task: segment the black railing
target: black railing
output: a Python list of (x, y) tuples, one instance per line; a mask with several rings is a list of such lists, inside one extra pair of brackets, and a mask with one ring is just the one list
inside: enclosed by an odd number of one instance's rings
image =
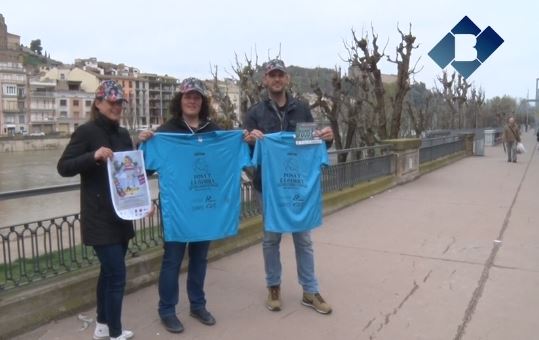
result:
[[(94, 265), (98, 263), (92, 248), (82, 244), (80, 237), (80, 214), (69, 214), (62, 216), (4, 227), (0, 227), (0, 291), (27, 285), (33, 282), (71, 272)], [(322, 184), (324, 192), (334, 192), (376, 178), (392, 174), (394, 167), (394, 155), (388, 146), (374, 147), (335, 151), (329, 152), (330, 165), (322, 169)], [(159, 209), (159, 200), (153, 200), (158, 209), (154, 215), (134, 222), (135, 236), (130, 242), (128, 257), (133, 257), (146, 250), (161, 245), (163, 237)], [(259, 197), (255, 192), (252, 184), (245, 175), (241, 190), (241, 220), (261, 214)], [(0, 200), (17, 199), (68, 191), (78, 190), (78, 183), (59, 186), (4, 193), (0, 193)], [(338, 156), (347, 153), (347, 162), (337, 163)]]
[(428, 139), (424, 139), (421, 141), (421, 145), (419, 153), (420, 164), (438, 159), (465, 150), (464, 140), (462, 136), (452, 136), (448, 137), (434, 138)]

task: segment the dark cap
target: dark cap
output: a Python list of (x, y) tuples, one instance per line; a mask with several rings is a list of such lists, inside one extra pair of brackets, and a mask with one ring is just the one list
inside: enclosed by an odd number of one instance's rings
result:
[(265, 66), (265, 74), (267, 74), (275, 70), (279, 70), (285, 73), (287, 73), (287, 70), (283, 61), (279, 59), (273, 59), (269, 61), (268, 61)]
[(100, 99), (109, 101), (114, 102), (121, 101), (125, 101), (123, 90), (119, 84), (113, 80), (103, 80), (100, 84), (96, 90), (95, 97), (96, 99)]
[(207, 92), (206, 87), (202, 81), (196, 78), (192, 77), (184, 79), (181, 83), (179, 89), (180, 93), (184, 94), (188, 92), (195, 91), (199, 93), (203, 96), (205, 97), (207, 96)]

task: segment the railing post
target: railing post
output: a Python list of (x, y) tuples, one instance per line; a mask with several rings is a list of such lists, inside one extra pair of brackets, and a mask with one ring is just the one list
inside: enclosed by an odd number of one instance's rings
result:
[(474, 138), (475, 134), (473, 133), (461, 133), (460, 135), (464, 140), (464, 146), (465, 152), (467, 156), (473, 156), (474, 152)]
[(399, 139), (385, 140), (384, 143), (392, 145), (392, 150), (396, 156), (396, 164), (395, 169), (398, 183), (404, 183), (415, 179), (420, 175), (419, 168), (419, 149), (421, 144), (421, 140), (417, 138), (411, 138), (407, 139)]

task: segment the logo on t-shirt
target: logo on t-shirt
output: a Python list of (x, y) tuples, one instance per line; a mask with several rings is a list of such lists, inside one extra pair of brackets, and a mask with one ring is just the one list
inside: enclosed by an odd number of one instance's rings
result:
[(193, 176), (191, 180), (189, 189), (192, 191), (209, 190), (208, 189), (219, 186), (215, 179), (211, 172), (207, 161), (205, 157), (207, 153), (200, 152), (194, 153), (195, 159), (193, 165)]
[(288, 152), (288, 156), (285, 160), (284, 165), (284, 170), (280, 178), (279, 182), (279, 186), (284, 187), (292, 188), (299, 187), (305, 187), (305, 182), (303, 177), (299, 170), (299, 165), (296, 153)]

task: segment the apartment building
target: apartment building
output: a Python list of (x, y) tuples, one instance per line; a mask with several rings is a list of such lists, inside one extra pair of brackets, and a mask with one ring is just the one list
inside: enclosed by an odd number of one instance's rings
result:
[(54, 132), (57, 130), (56, 125), (56, 119), (57, 115), (56, 108), (56, 81), (48, 80), (49, 81), (30, 80), (30, 108), (29, 133), (41, 133), (49, 134)]
[(177, 90), (180, 81), (176, 78), (165, 75), (166, 76), (161, 76), (154, 74), (149, 74), (140, 74), (141, 78), (148, 82), (149, 110), (149, 127), (153, 127), (158, 126), (168, 119), (168, 108), (171, 100)]
[(26, 72), (22, 64), (17, 62), (0, 62), (0, 135), (13, 135), (19, 133), (24, 133), (28, 131), (30, 118), (28, 114), (29, 99), (27, 95), (28, 79)]

